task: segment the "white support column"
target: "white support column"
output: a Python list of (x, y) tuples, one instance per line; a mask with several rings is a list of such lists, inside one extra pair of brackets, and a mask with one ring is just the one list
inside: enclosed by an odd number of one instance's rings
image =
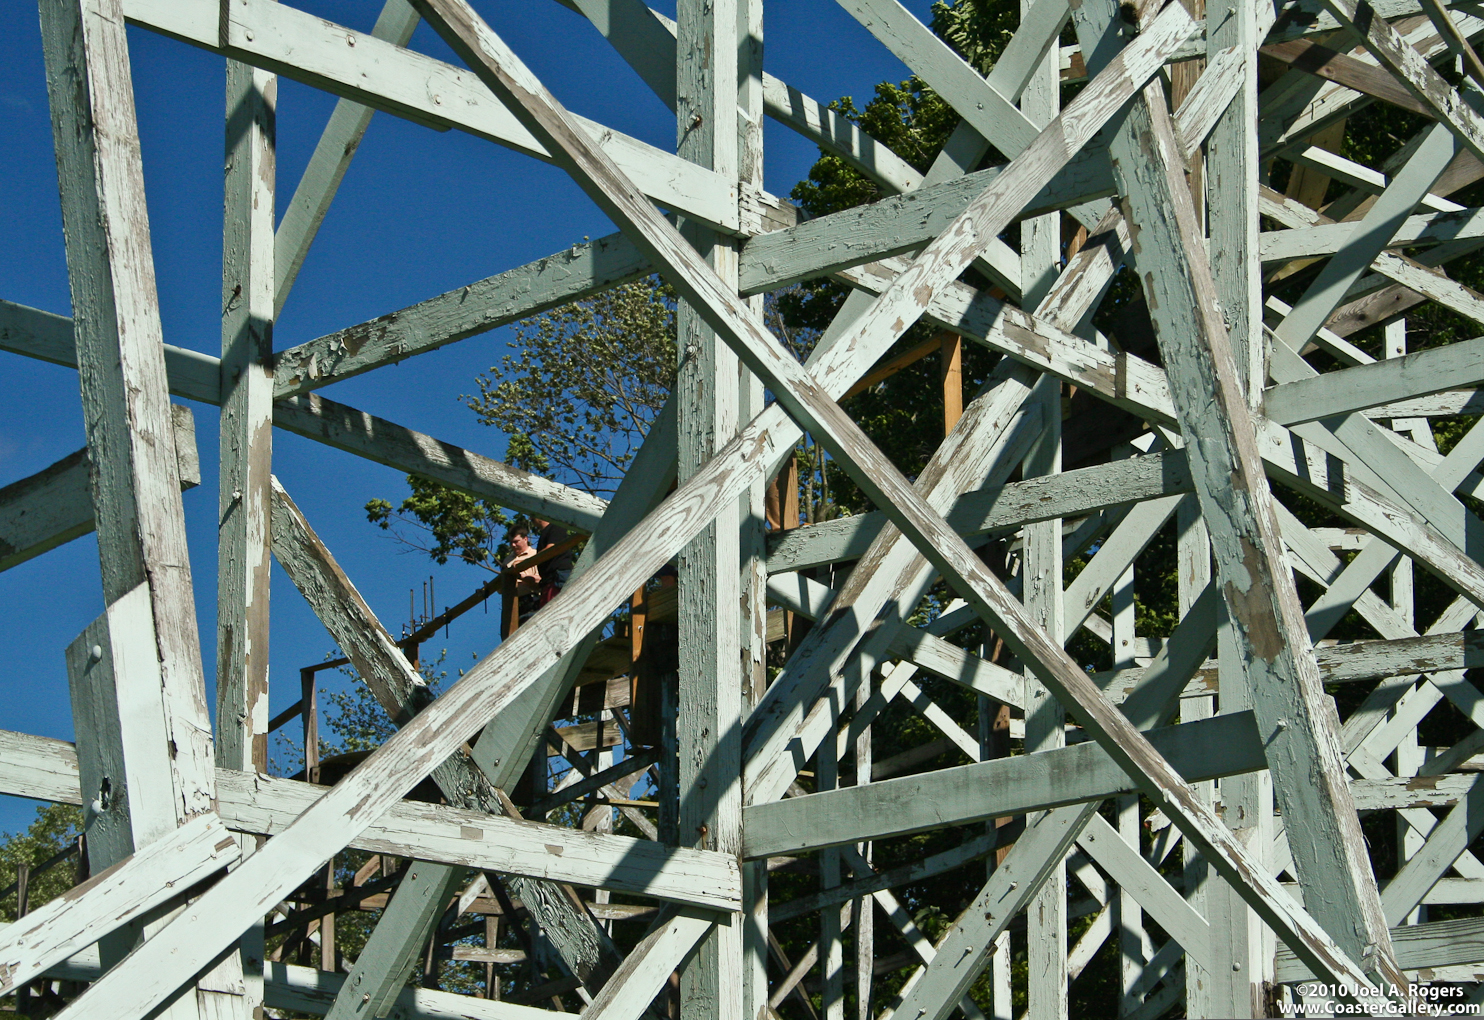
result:
[[(113, 642), (112, 667), (124, 712), (122, 761), (137, 778), (131, 785), (130, 834), (136, 849), (211, 808), (215, 789), (210, 717), (207, 709), (152, 256), (124, 16), (116, 0), (70, 0), (42, 5), (41, 23), (73, 303), (75, 337), (105, 600)], [(235, 953), (205, 974), (198, 992), (176, 998), (170, 1016), (241, 1016), (243, 987)], [(128, 746), (141, 724), (152, 726), (159, 740)]]
[[(1067, 936), (1065, 864), (1058, 861), (1027, 911), (1029, 1020), (1064, 1020), (1068, 1015), (1066, 954)], [(1025, 607), (1054, 642), (1064, 641), (1062, 601), (1063, 569), (1061, 519), (1054, 519), (1024, 528), (1023, 578)], [(1035, 309), (1050, 289), (1060, 264), (1061, 214), (1052, 213), (1023, 221), (1020, 271), (1023, 309)], [(1061, 380), (1044, 375), (1036, 384), (1026, 406), (1040, 405), (1043, 433), (1022, 466), (1025, 479), (1061, 472)], [(1065, 745), (1065, 709), (1029, 671), (1025, 686), (1026, 754)], [(1050, 122), (1060, 110), (1059, 53), (1050, 51), (1038, 62), (1019, 103), (1027, 119), (1038, 128)], [(1024, 16), (1032, 5), (1023, 0), (1020, 11)]]
[[(764, 181), (763, 147), (764, 89), (764, 0), (736, 0), (737, 171), (740, 219), (758, 233), (764, 229), (759, 217)], [(742, 643), (742, 718), (761, 702), (767, 685), (767, 565), (765, 494), (768, 479), (758, 476), (738, 505), (741, 551), (740, 592)], [(741, 1016), (755, 1018), (766, 1015), (770, 995), (767, 970), (769, 949), (767, 861), (743, 863), (744, 887), (742, 934)], [(751, 420), (766, 408), (763, 382), (738, 361), (738, 423)], [(747, 300), (754, 314), (762, 318), (764, 298), (760, 295)]]
[[(680, 844), (731, 853), (741, 850), (741, 717), (744, 686), (739, 576), (741, 522), (737, 504), (727, 507), (681, 551), (678, 567), (679, 609), (679, 674), (677, 743)], [(739, 176), (737, 116), (739, 11), (736, 0), (681, 0), (677, 10), (677, 153), (735, 182)], [(736, 433), (739, 422), (739, 361), (690, 303), (682, 300), (677, 315), (678, 479), (683, 484)], [(680, 1014), (683, 1020), (741, 1020), (739, 990), (744, 982), (742, 925), (713, 927), (680, 974)], [(682, 227), (685, 236), (734, 293), (737, 279), (737, 251), (726, 239), (693, 223)]]
[[(271, 546), (269, 535), (273, 399), (272, 359), (275, 288), (274, 253), (276, 155), (275, 150), (277, 76), (230, 59), (227, 63), (224, 221), (223, 238), (221, 401), (218, 556), (216, 761), (219, 767), (267, 773), (269, 625)], [(250, 1012), (262, 1004), (263, 926), (257, 922), (245, 932), (239, 950)], [(242, 852), (251, 853), (256, 840), (242, 837)]]

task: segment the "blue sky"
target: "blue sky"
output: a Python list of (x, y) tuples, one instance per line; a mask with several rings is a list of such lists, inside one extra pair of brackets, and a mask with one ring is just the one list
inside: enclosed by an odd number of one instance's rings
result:
[[(377, 113), (277, 325), (275, 348), (285, 348), (538, 258), (613, 227), (563, 174), (539, 162), (459, 132), (437, 132)], [(165, 342), (214, 354), (220, 352), (220, 258), (223, 62), (220, 57), (145, 31), (129, 31)], [(23, 2), (0, 4), (0, 297), (65, 315), (70, 304), (36, 10)], [(408, 592), (433, 574), (440, 606), (455, 602), (489, 575), (465, 565), (439, 567), (420, 554), (401, 553), (386, 534), (366, 522), (362, 507), (373, 495), (399, 501), (406, 487), (397, 472), (277, 431), (273, 459), (277, 473), (379, 616), (394, 632), (407, 617)], [(70, 740), (73, 735), (62, 649), (103, 609), (95, 543), (90, 535), (0, 575), (0, 595), (9, 666), (0, 676), (0, 727)], [(570, 109), (673, 151), (674, 118), (581, 18), (552, 1), (477, 0), (478, 10)], [(514, 331), (501, 329), (326, 389), (334, 399), (491, 456), (504, 455), (506, 437), (480, 425), (458, 399), (505, 351)], [(907, 70), (831, 0), (774, 0), (765, 23), (766, 69), (818, 99), (868, 98), (876, 82), (905, 78)], [(84, 445), (76, 372), (0, 352), (0, 485), (32, 474)], [(215, 408), (190, 404), (195, 412), (204, 483), (184, 497), (208, 687), (214, 671), (217, 428)], [(276, 565), (272, 589), (271, 708), (274, 713), (298, 699), (298, 668), (321, 660), (334, 644)], [(336, 99), (282, 79), (277, 110), (280, 211), (297, 181)], [(806, 173), (818, 150), (800, 137), (769, 121), (765, 133), (765, 186), (783, 196)], [(447, 648), (450, 673), (498, 643), (496, 616), (474, 612), (423, 652)], [(350, 27), (368, 31), (381, 4), (375, 0), (301, 0), (297, 6)], [(35, 803), (0, 796), (0, 832), (22, 830), (33, 818)], [(457, 63), (438, 38), (423, 25), (411, 46)], [(907, 6), (926, 20), (928, 2), (908, 0)], [(673, 0), (657, 7), (674, 16)]]

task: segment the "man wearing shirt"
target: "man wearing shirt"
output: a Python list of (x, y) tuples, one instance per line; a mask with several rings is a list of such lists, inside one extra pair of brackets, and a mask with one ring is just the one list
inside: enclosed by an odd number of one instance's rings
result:
[[(570, 576), (575, 560), (571, 549), (538, 565), (540, 577), (540, 604), (544, 605), (553, 599), (562, 589)], [(543, 551), (567, 541), (570, 537), (566, 527), (539, 518), (532, 521), (539, 536), (539, 550)]]

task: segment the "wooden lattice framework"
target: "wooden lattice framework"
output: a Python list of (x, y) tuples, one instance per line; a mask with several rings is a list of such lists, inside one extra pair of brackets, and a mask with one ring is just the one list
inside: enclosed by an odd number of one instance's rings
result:
[[(995, 1017), (1010, 1017), (1010, 926), (1025, 924), (1031, 1020), (1067, 1015), (1068, 986), (1110, 937), (1123, 960), (1117, 1016), (1257, 1016), (1293, 1000), (1306, 978), (1399, 994), (1418, 975), (1484, 995), (1484, 921), (1424, 922), (1427, 903), (1484, 903), (1484, 866), (1468, 849), (1484, 828), (1483, 728), (1436, 754), (1418, 744), (1417, 723), (1445, 701), (1484, 728), (1484, 697), (1466, 676), (1482, 655), (1468, 631), (1484, 602), (1484, 524), (1458, 497), (1481, 495), (1484, 428), (1439, 453), (1428, 419), (1480, 411), (1484, 339), (1407, 354), (1405, 312), (1428, 300), (1484, 323), (1484, 297), (1448, 277), (1447, 264), (1484, 244), (1484, 215), (1446, 197), (1484, 176), (1478, 7), (1427, 0), (1189, 3), (1035, 0), (986, 79), (893, 0), (838, 0), (963, 118), (926, 175), (762, 68), (762, 0), (679, 0), (675, 23), (634, 0), (569, 0), (676, 113), (678, 147), (670, 154), (567, 113), (464, 0), (390, 0), (369, 36), (267, 0), (42, 0), (41, 17), (73, 299), (72, 320), (0, 301), (0, 347), (79, 370), (88, 449), (0, 492), (0, 568), (96, 528), (107, 609), (67, 650), (77, 744), (0, 732), (0, 792), (86, 806), (92, 880), (0, 931), (0, 993), (52, 978), (89, 982), (61, 1017), (238, 1017), (291, 1008), (337, 1017), (524, 1017), (531, 1006), (405, 986), (449, 907), (523, 921), (542, 992), (606, 1020), (674, 1010), (687, 1019), (754, 1020), (814, 1004), (784, 1005), (816, 963), (825, 1018), (984, 1016), (966, 991), (988, 969)], [(653, 271), (681, 295), (678, 393), (608, 504), (315, 395), (320, 388)], [(275, 353), (270, 328), (373, 110), (463, 130), (548, 160), (569, 173), (620, 232), (361, 325)], [(589, 534), (568, 588), (437, 700), (270, 471), (274, 426)], [(125, 20), (227, 58), (228, 138), (221, 359), (166, 346), (159, 327)], [(594, 654), (597, 628), (632, 599), (632, 638), (662, 610), (642, 597), (646, 581), (675, 559), (676, 680), (646, 748), (565, 752), (581, 778), (528, 808), (606, 792), (651, 839), (520, 821), (511, 791)], [(401, 729), (329, 790), (266, 776), (269, 556), (282, 565)], [(922, 318), (942, 326), (947, 438), (909, 483), (837, 405)], [(396, 879), (357, 876), (387, 907), (347, 975), (264, 959), (264, 937), (296, 920), (284, 901), (348, 846), (411, 859)], [(169, 394), (221, 407), (218, 706), (206, 705), (179, 493), (195, 480), (193, 431)], [(770, 116), (841, 156), (892, 196), (866, 208), (802, 223), (762, 186), (762, 119)], [(807, 430), (880, 510), (805, 529), (768, 525), (764, 493)], [(280, 73), (343, 97), (275, 231), (273, 108)], [(977, 763), (892, 778), (873, 773), (869, 723), (893, 698), (905, 698)], [(853, 288), (824, 342), (802, 365), (764, 328), (758, 294), (826, 274)], [(1160, 643), (1134, 633), (1132, 563), (1172, 517), (1178, 523), (1180, 625)], [(1386, 167), (1365, 167), (1330, 150), (1346, 116), (1373, 101), (1400, 105), (1430, 122)], [(974, 864), (984, 885), (934, 945), (890, 892), (897, 885)], [(1099, 334), (1091, 316), (1125, 264), (1143, 288), (1159, 349), (1146, 359)], [(884, 872), (869, 862), (870, 841), (1000, 818), (961, 847)], [(895, 998), (872, 997), (873, 924), (896, 925), (921, 964)], [(649, 932), (624, 956), (593, 916), (610, 891), (658, 903)], [(1406, 857), (1378, 885), (1357, 812), (1394, 812)], [(770, 908), (767, 862), (805, 854), (817, 862), (818, 892)], [(1123, 422), (1142, 423), (1099, 464), (1063, 471), (1063, 426), (1118, 435)], [(1419, 636), (1410, 600), (1414, 565), (1456, 590), (1457, 600)], [(769, 605), (816, 622), (768, 682)], [(912, 681), (919, 672), (977, 692), (979, 720), (951, 718)], [(984, 390), (964, 406), (958, 357), (965, 340), (1003, 355)], [(657, 823), (624, 797), (624, 780), (651, 766), (675, 801)], [(1347, 520), (1352, 531), (1310, 530), (1273, 496), (1270, 479)], [(820, 939), (802, 961), (783, 958), (768, 925), (817, 914)], [(1062, 649), (1080, 627), (1112, 646), (1114, 671), (1089, 677)], [(1020, 663), (1014, 671), (951, 639), (981, 619)], [(924, 629), (904, 618), (938, 578), (963, 600)], [(459, 69), (404, 48), (423, 17), (467, 65)], [(1010, 586), (970, 548), (989, 534), (1018, 541)], [(1314, 646), (1353, 608), (1382, 640)], [(1315, 266), (1292, 307), (1264, 294), (1265, 282)], [(1341, 722), (1324, 684), (1362, 682), (1370, 693)], [(1345, 337), (1383, 321), (1387, 356), (1374, 360)], [(1005, 754), (1006, 707), (1024, 717), (1023, 753)], [(1297, 166), (1286, 195), (1266, 186), (1274, 156)], [(1087, 567), (1063, 588), (1063, 556), (1092, 548)], [(835, 592), (808, 571), (853, 561)], [(1059, 81), (1085, 75), (1088, 85), (1061, 111)], [(444, 804), (402, 800), (431, 776)], [(1068, 946), (1068, 917), (1092, 910), (1097, 920)], [(1294, 572), (1325, 592), (1305, 608)], [(982, 170), (990, 146), (1012, 161)]]

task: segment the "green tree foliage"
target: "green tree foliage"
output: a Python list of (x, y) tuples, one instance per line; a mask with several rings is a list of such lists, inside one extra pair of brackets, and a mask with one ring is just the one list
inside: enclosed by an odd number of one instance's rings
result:
[(527, 471), (548, 474), (595, 494), (611, 496), (664, 403), (675, 376), (675, 301), (670, 288), (651, 278), (620, 286), (517, 325), (516, 336), (501, 364), (476, 379), (479, 395), (463, 398), (483, 424), (499, 429), (511, 438), (506, 461)]
[(365, 508), (369, 521), (394, 534), (400, 543), (426, 553), (439, 564), (446, 564), (450, 557), (493, 571), (505, 551), (500, 540), (509, 518), (502, 509), (484, 500), (446, 487), (422, 476), (407, 475), (410, 494), (397, 506), (382, 498), (370, 499)]
[[(0, 836), (0, 888), (10, 888), (16, 884), (21, 864), (34, 869), (76, 843), (83, 824), (81, 809), (73, 805), (49, 804), (37, 808), (35, 819), (24, 833), (6, 833)], [(58, 863), (39, 875), (33, 875), (28, 882), (28, 910), (35, 910), (67, 890), (75, 883), (77, 862), (76, 856)], [(15, 890), (0, 898), (0, 921), (11, 922), (17, 918), (18, 899)]]

